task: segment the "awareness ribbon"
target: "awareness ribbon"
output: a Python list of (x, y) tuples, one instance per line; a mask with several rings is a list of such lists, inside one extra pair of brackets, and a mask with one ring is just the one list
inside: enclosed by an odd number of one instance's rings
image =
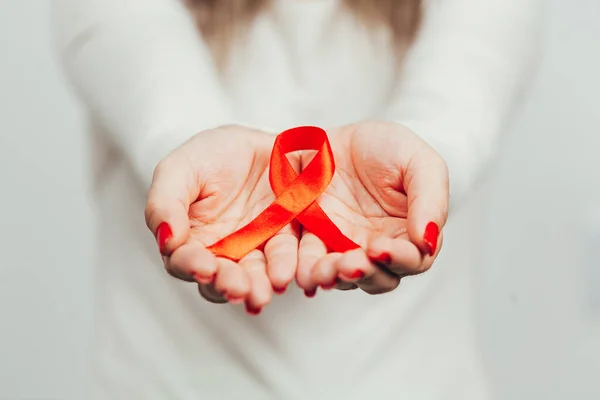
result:
[[(284, 131), (276, 137), (271, 155), (269, 176), (271, 188), (276, 196), (275, 201), (271, 204), (253, 220), (243, 227), (215, 243), (208, 248), (214, 255), (237, 261), (266, 242), (292, 221), (297, 220), (303, 227), (320, 238), (329, 249), (335, 252), (344, 252), (360, 247), (344, 235), (323, 211), (316, 201), (329, 185), (335, 172), (333, 153), (325, 131), (319, 127), (303, 126)], [(316, 155), (298, 176), (285, 154), (302, 150), (317, 150)]]

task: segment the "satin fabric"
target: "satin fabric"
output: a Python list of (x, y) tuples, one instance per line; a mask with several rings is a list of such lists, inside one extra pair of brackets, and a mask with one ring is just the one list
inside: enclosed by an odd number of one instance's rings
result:
[[(329, 185), (335, 172), (335, 164), (332, 150), (325, 131), (320, 128), (312, 126), (301, 126), (284, 131), (276, 137), (271, 155), (269, 177), (271, 186), (276, 197), (275, 201), (248, 224), (207, 248), (217, 256), (238, 261), (255, 249), (260, 247), (287, 225), (296, 220), (306, 229), (320, 238), (331, 251), (343, 252), (360, 247), (343, 234), (325, 213), (316, 201)], [(316, 155), (301, 173), (297, 174), (285, 155), (299, 150), (317, 150)]]

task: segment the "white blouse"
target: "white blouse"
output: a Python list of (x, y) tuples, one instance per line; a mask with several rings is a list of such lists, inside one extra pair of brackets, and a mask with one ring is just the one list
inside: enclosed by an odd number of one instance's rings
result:
[[(542, 0), (428, 0), (423, 26), (400, 71), (396, 71), (388, 35), (384, 31), (371, 34), (348, 13), (339, 11), (337, 0), (275, 0), (275, 6), (255, 21), (246, 41), (233, 47), (227, 70), (219, 76), (208, 51), (185, 8), (177, 0), (54, 0), (55, 39), (73, 85), (91, 115), (95, 194), (98, 207), (98, 257), (96, 327), (92, 399), (364, 399), (485, 399), (489, 390), (478, 347), (473, 310), (478, 211), (473, 196), (476, 180), (494, 155), (496, 143), (531, 72), (537, 45)], [(170, 279), (162, 269), (154, 241), (143, 222), (144, 195), (157, 162), (197, 132), (233, 122), (277, 132), (292, 126), (310, 124), (328, 127), (366, 119), (386, 119), (406, 124), (438, 150), (449, 166), (451, 185), (451, 219), (446, 229), (444, 249), (430, 273), (408, 279), (392, 294), (371, 297), (359, 291), (319, 293), (315, 299), (305, 299), (296, 287), (276, 299), (257, 317), (246, 316), (240, 306), (208, 304), (199, 298), (193, 286)]]

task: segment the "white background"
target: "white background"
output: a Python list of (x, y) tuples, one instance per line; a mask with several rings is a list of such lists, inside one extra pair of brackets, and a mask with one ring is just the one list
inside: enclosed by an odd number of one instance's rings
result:
[[(492, 371), (498, 398), (514, 400), (600, 399), (600, 0), (548, 0), (544, 53), (529, 95), (506, 139), (489, 188), (490, 206), (484, 234), (488, 244), (482, 249), (480, 323), (486, 360)], [(82, 116), (64, 83), (50, 44), (48, 6), (46, 1), (0, 0), (0, 251), (0, 399), (82, 399), (87, 336), (91, 329), (90, 302), (90, 258), (93, 240), (87, 184), (86, 144)]]

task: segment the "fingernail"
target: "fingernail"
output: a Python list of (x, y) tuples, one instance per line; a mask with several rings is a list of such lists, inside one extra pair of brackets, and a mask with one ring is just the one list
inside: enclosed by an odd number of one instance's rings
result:
[(255, 307), (250, 304), (247, 301), (245, 305), (247, 313), (254, 316), (260, 314), (260, 313), (262, 310), (262, 308), (260, 307)]
[(391, 256), (388, 252), (383, 252), (375, 256), (370, 256), (371, 261), (382, 264), (387, 265), (391, 264)]
[(337, 283), (337, 279), (334, 279), (333, 281), (327, 284), (321, 284), (321, 288), (324, 290), (329, 290), (333, 289), (336, 285)]
[(202, 276), (196, 273), (194, 273), (193, 276), (196, 282), (200, 283), (201, 284), (209, 284), (213, 283), (216, 278), (216, 273), (214, 274), (210, 277)]
[(167, 243), (173, 236), (171, 228), (169, 224), (163, 221), (157, 228), (156, 234), (156, 238), (159, 249), (163, 255), (165, 251), (165, 247)]
[(437, 224), (431, 221), (426, 227), (424, 235), (424, 242), (430, 256), (434, 255), (436, 250), (438, 240), (439, 232), (439, 228)]
[(353, 271), (350, 275), (342, 274), (344, 273), (339, 273), (340, 278), (345, 281), (348, 282), (356, 281), (365, 277), (365, 273), (361, 270), (358, 269)]
[(240, 304), (244, 302), (245, 300), (245, 299), (242, 295), (241, 297), (233, 296), (227, 293), (225, 293), (224, 296), (228, 301), (229, 303), (234, 304)]
[(276, 294), (280, 295), (284, 293), (286, 293), (285, 292), (287, 288), (287, 284), (286, 286), (280, 287), (273, 286), (273, 290)]
[(317, 291), (316, 287), (315, 289), (307, 290), (304, 291), (305, 296), (309, 298), (311, 298), (315, 297)]
[(356, 269), (350, 276), (350, 278), (354, 280), (356, 279), (360, 279), (364, 277), (365, 275), (365, 273), (361, 270)]

